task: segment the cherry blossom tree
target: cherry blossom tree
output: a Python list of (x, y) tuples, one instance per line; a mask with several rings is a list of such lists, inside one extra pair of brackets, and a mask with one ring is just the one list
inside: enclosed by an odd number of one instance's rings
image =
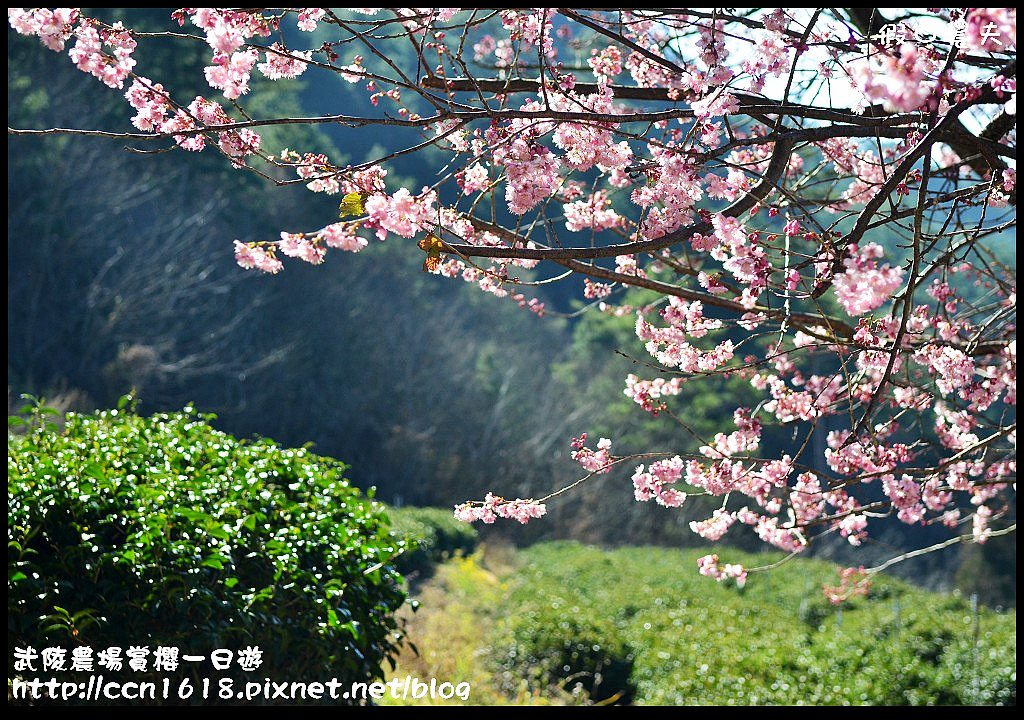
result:
[[(407, 243), (429, 273), (469, 283), (542, 316), (549, 310), (531, 289), (542, 283), (577, 282), (587, 311), (635, 317), (635, 334), (650, 355), (622, 383), (638, 411), (669, 416), (687, 438), (697, 435), (673, 401), (685, 383), (744, 378), (761, 396), (756, 406), (735, 408), (735, 431), (699, 439), (699, 453), (613, 454), (614, 438), (590, 443), (584, 431), (567, 448), (584, 472), (578, 482), (538, 499), (507, 499), (494, 493), (455, 508), (466, 521), (541, 518), (548, 502), (598, 474), (621, 473), (638, 500), (676, 508), (696, 494), (721, 498), (720, 507), (690, 529), (717, 541), (739, 522), (768, 544), (795, 556), (831, 533), (859, 546), (882, 518), (950, 528), (950, 540), (893, 558), (891, 562), (966, 540), (976, 542), (1015, 530), (1015, 263), (1005, 250), (1015, 237), (1015, 10), (818, 8), (595, 11), (567, 9), (282, 9), (276, 10), (178, 9), (167, 32), (141, 32), (65, 9), (9, 9), (9, 26), (39, 40), (126, 97), (134, 133), (91, 128), (9, 129), (9, 133), (111, 136), (160, 149), (218, 152), (236, 169), (339, 198), (339, 215), (252, 241), (232, 241), (239, 266), (275, 274), (294, 261), (320, 264), (331, 251), (359, 252), (374, 240)], [(313, 117), (257, 117), (244, 106), (251, 83), (284, 81), (315, 71), (364, 87), (374, 112)], [(328, 125), (401, 138), (402, 148), (353, 166), (299, 149), (264, 147), (260, 128), (285, 123)], [(208, 45), (207, 97), (185, 97), (148, 75), (138, 44), (167, 41)], [(431, 185), (418, 189), (389, 184), (389, 164), (406, 155), (435, 157)], [(749, 569), (707, 555), (697, 569), (707, 576), (744, 583)], [(828, 596), (836, 601), (864, 591), (865, 577), (881, 567), (845, 571)], [(791, 448), (770, 447), (761, 436), (769, 424), (793, 429)]]

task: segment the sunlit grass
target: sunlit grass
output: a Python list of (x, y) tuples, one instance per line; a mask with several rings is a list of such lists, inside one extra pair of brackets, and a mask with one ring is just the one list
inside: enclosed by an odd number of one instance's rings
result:
[(438, 567), (435, 575), (414, 592), (420, 607), (415, 612), (407, 605), (400, 613), (410, 640), (415, 646), (415, 650), (407, 645), (400, 656), (395, 669), (387, 674), (387, 679), (413, 677), (425, 682), (434, 677), (438, 682), (470, 683), (471, 691), (467, 702), (456, 696), (448, 700), (440, 698), (406, 699), (386, 697), (380, 703), (384, 705), (544, 705), (569, 703), (573, 698), (555, 689), (551, 693), (530, 692), (525, 686), (512, 698), (499, 688), (487, 656), (493, 628), (506, 607), (509, 582), (498, 577), (510, 575), (518, 557), (511, 549), (496, 546), (482, 549), (468, 557), (458, 557)]

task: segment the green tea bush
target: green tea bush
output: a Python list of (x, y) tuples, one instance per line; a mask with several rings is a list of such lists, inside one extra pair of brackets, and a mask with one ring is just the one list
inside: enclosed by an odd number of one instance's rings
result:
[[(507, 599), (492, 635), (504, 676), (561, 686), (566, 675), (593, 667), (598, 657), (609, 667), (615, 659), (627, 673), (613, 685), (633, 689), (636, 704), (737, 705), (935, 705), (1016, 704), (1016, 612), (974, 611), (963, 598), (921, 591), (891, 577), (875, 576), (871, 592), (838, 608), (823, 601), (821, 585), (835, 583), (835, 565), (801, 558), (764, 573), (751, 574), (744, 589), (697, 575), (696, 560), (707, 551), (638, 547), (603, 550), (567, 542), (540, 543), (519, 552), (522, 567), (510, 579)], [(781, 556), (730, 551), (729, 560), (750, 567), (774, 563)]]
[(1016, 627), (999, 627), (982, 634), (977, 645), (967, 638), (960, 638), (947, 648), (942, 659), (941, 670), (944, 674), (944, 680), (956, 693), (957, 702), (970, 705), (1016, 705)]
[(531, 690), (555, 686), (574, 694), (582, 693), (589, 701), (626, 704), (633, 700), (634, 689), (630, 682), (632, 667), (632, 651), (615, 625), (592, 608), (566, 607), (543, 597), (542, 602), (524, 604), (508, 617), (501, 639), (493, 644), (498, 651), (494, 658), (498, 665), (501, 682), (507, 692), (515, 692), (523, 679)]
[(424, 507), (405, 507), (401, 508), (388, 508), (387, 513), (395, 535), (406, 542), (405, 551), (396, 561), (396, 565), (403, 574), (427, 572), (434, 564), (442, 562), (458, 554), (468, 555), (475, 551), (478, 545), (477, 531), (470, 524), (457, 520), (450, 509)]
[(198, 677), (237, 676), (240, 680), (309, 681), (337, 678), (344, 683), (382, 677), (382, 663), (393, 659), (401, 641), (393, 614), (405, 600), (400, 578), (390, 561), (402, 545), (389, 532), (382, 506), (347, 483), (342, 463), (299, 449), (282, 449), (266, 439), (247, 443), (215, 430), (190, 406), (180, 413), (140, 417), (124, 407), (90, 416), (68, 414), (63, 432), (45, 420), (45, 410), (37, 407), (27, 432), (9, 433), (8, 468), (9, 612), (9, 678), (17, 676), (12, 659), (15, 648), (66, 647), (88, 646), (97, 651), (112, 646), (177, 647), (181, 654), (207, 655), (214, 649), (260, 648), (263, 662), (252, 674), (236, 668), (214, 674), (205, 662), (188, 668)]

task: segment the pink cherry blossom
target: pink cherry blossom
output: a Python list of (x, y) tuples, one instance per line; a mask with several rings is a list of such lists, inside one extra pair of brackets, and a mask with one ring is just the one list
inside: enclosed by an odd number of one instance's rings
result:
[(466, 503), (456, 506), (454, 514), (457, 519), (467, 522), (480, 521), (490, 525), (498, 518), (513, 519), (525, 525), (530, 519), (542, 517), (546, 514), (546, 505), (531, 499), (526, 500), (518, 499), (509, 501), (487, 492), (485, 500), (481, 503)]
[(882, 257), (883, 249), (875, 243), (868, 243), (862, 248), (851, 246), (849, 250), (851, 256), (844, 261), (845, 272), (836, 276), (833, 280), (837, 299), (849, 315), (858, 316), (879, 307), (891, 299), (893, 293), (901, 287), (903, 279), (903, 270), (886, 264), (879, 266), (877, 259)]

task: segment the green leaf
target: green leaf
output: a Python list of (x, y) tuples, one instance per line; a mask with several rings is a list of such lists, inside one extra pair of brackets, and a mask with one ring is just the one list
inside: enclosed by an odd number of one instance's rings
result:
[(101, 466), (97, 463), (93, 462), (86, 465), (83, 469), (83, 473), (97, 480), (103, 480), (106, 476)]

